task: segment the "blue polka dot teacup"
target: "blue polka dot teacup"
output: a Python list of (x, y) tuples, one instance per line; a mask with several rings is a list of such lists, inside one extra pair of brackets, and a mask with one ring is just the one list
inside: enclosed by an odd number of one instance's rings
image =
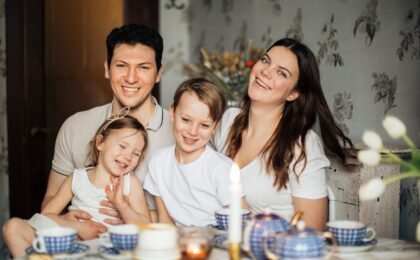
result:
[(327, 225), (328, 230), (332, 233), (336, 240), (338, 245), (345, 246), (354, 246), (361, 245), (368, 242), (372, 241), (376, 237), (376, 233), (374, 229), (370, 227), (366, 227), (363, 223), (355, 221), (343, 220), (339, 220), (341, 221), (336, 221), (328, 222)]
[(56, 254), (69, 252), (73, 246), (76, 242), (77, 234), (76, 230), (72, 228), (58, 227), (49, 228), (36, 231), (36, 237), (33, 242), (33, 248), (36, 252), (41, 253)]
[(139, 230), (137, 226), (133, 224), (127, 224), (123, 225), (112, 226), (108, 229), (108, 233), (101, 234), (100, 239), (102, 245), (109, 248), (111, 247), (119, 251), (133, 251), (136, 247), (138, 242)]
[[(215, 212), (215, 216), (217, 224), (217, 229), (222, 230), (228, 230), (229, 224), (229, 216), (230, 212), (229, 208), (225, 208)], [(250, 211), (245, 209), (241, 209), (242, 223), (242, 227), (244, 228), (249, 220), (251, 219), (251, 213)]]

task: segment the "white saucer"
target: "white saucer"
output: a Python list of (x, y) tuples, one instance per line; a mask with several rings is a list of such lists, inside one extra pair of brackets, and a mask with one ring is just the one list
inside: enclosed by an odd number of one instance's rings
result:
[(135, 256), (143, 260), (154, 260), (156, 259), (165, 260), (180, 259), (181, 255), (179, 248), (171, 248), (173, 249), (159, 250), (151, 250), (137, 249), (136, 254)]
[(100, 246), (98, 249), (99, 254), (104, 258), (106, 259), (113, 260), (126, 260), (133, 259), (133, 252), (124, 252), (122, 253), (115, 249), (111, 247)]
[[(338, 246), (336, 247), (336, 251), (339, 253), (349, 254), (354, 253), (358, 253), (367, 251), (371, 249), (376, 245), (377, 241), (376, 239), (372, 240), (372, 241), (361, 244), (363, 245), (351, 246)], [(330, 245), (326, 245), (326, 249), (329, 251), (333, 251), (334, 250), (334, 246)]]
[[(55, 259), (61, 259), (72, 260), (81, 259), (86, 255), (88, 250), (89, 250), (89, 246), (84, 244), (79, 243), (75, 243), (72, 247), (70, 251), (71, 252), (51, 255)], [(31, 247), (30, 247), (26, 249), (26, 253), (29, 255), (34, 255), (39, 254)]]

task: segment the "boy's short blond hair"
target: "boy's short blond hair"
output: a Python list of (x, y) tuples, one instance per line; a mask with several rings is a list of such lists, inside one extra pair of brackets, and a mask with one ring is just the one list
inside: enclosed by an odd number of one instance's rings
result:
[(216, 85), (212, 82), (204, 78), (193, 78), (182, 82), (175, 92), (172, 107), (175, 112), (183, 93), (188, 92), (196, 94), (199, 100), (208, 106), (210, 112), (210, 116), (215, 123), (218, 123), (221, 119), (226, 108), (226, 101), (222, 93)]

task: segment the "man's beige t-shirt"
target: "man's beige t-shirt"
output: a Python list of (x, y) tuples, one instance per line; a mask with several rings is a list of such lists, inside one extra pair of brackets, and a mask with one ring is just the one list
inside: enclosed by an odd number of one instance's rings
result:
[[(86, 167), (86, 159), (89, 152), (89, 144), (101, 124), (111, 115), (112, 109), (112, 103), (104, 105), (92, 108), (92, 109), (76, 113), (68, 118), (61, 127), (56, 139), (54, 155), (52, 163), (52, 169), (58, 173), (67, 176), (73, 173), (75, 169)], [(159, 149), (170, 145), (174, 143), (174, 139), (172, 130), (172, 126), (170, 122), (168, 112), (165, 110), (154, 100), (156, 105), (155, 110), (146, 128), (147, 129), (149, 145), (144, 154), (145, 158), (136, 169), (134, 172), (143, 184), (147, 170), (147, 165), (152, 153)]]

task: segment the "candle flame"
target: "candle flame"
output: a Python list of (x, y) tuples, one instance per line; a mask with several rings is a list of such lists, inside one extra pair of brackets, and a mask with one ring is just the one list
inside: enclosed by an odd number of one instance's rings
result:
[(234, 163), (231, 168), (230, 175), (230, 179), (231, 183), (240, 183), (240, 171), (239, 166), (235, 163)]
[(297, 230), (302, 231), (305, 229), (305, 222), (303, 220), (299, 220), (296, 226)]

